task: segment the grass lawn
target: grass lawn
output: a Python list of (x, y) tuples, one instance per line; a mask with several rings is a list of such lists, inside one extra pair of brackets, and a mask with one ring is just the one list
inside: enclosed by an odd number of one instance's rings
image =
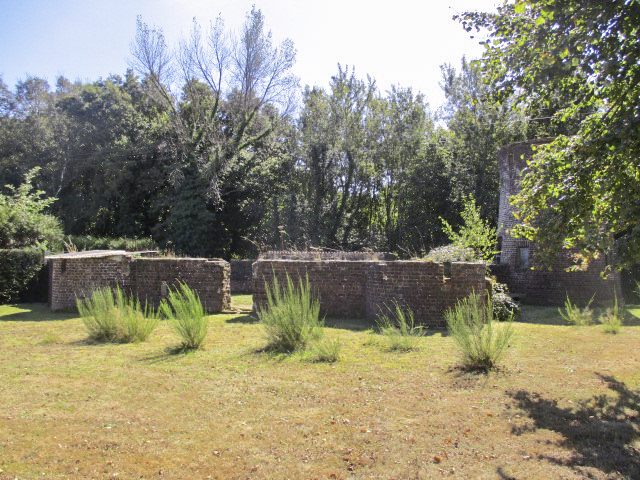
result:
[(617, 335), (607, 335), (598, 327), (563, 326), (556, 309), (528, 307), (515, 327), (514, 340), (500, 371), (485, 375), (468, 374), (455, 369), (457, 359), (452, 340), (441, 332), (429, 332), (417, 352), (395, 353), (385, 350), (383, 340), (362, 321), (329, 321), (328, 336), (341, 339), (341, 360), (335, 364), (312, 363), (303, 355), (285, 356), (264, 353), (261, 327), (249, 313), (251, 296), (234, 297), (234, 314), (212, 315), (205, 351), (174, 356), (166, 352), (178, 342), (169, 327), (162, 322), (146, 343), (120, 345), (87, 343), (83, 322), (72, 314), (51, 314), (45, 305), (0, 306), (0, 480), (45, 478), (196, 479), (418, 479), (441, 478), (499, 479), (640, 479), (640, 329), (638, 317)]

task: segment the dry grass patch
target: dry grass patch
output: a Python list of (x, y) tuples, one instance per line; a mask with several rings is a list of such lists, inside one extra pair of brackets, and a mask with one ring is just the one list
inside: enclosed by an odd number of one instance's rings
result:
[(334, 364), (308, 362), (303, 356), (277, 356), (257, 352), (265, 345), (261, 328), (250, 315), (212, 315), (204, 351), (176, 356), (163, 353), (175, 342), (169, 326), (163, 321), (147, 343), (89, 345), (80, 318), (49, 314), (43, 307), (0, 307), (0, 471), (0, 477), (27, 479), (44, 478), (251, 478), (270, 479), (293, 478), (509, 478), (524, 479), (637, 478), (640, 474), (639, 446), (640, 327), (626, 327), (620, 336), (605, 335), (598, 329), (514, 322), (517, 338), (498, 373), (477, 376), (453, 370), (456, 360), (452, 339), (438, 331), (423, 338), (425, 349), (400, 355), (380, 350), (362, 322), (348, 321), (349, 329), (339, 328), (329, 319), (326, 339), (341, 338), (341, 362)]

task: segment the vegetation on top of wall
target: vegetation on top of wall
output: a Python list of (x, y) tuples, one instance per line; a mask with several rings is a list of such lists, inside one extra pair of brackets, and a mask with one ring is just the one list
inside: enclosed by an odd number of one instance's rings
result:
[(65, 247), (69, 250), (81, 251), (94, 250), (121, 250), (132, 251), (157, 250), (158, 248), (152, 238), (138, 238), (116, 237), (99, 237), (88, 235), (70, 235), (65, 242)]

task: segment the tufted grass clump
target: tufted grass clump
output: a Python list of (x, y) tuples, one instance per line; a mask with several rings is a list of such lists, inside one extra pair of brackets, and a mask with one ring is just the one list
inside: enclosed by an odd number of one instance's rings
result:
[(324, 330), (324, 321), (320, 319), (320, 304), (318, 299), (312, 298), (311, 289), (308, 276), (296, 286), (287, 273), (285, 285), (281, 286), (274, 277), (272, 285), (266, 284), (267, 306), (258, 310), (258, 316), (266, 334), (269, 350), (288, 352), (303, 350), (322, 337)]
[(377, 323), (380, 333), (387, 339), (389, 350), (406, 352), (407, 351), (418, 350), (420, 338), (424, 335), (424, 327), (419, 325), (415, 325), (414, 314), (410, 308), (402, 308), (394, 298), (392, 307), (387, 307), (388, 312), (380, 314), (377, 319)]
[(160, 305), (160, 311), (170, 322), (175, 332), (181, 337), (182, 341), (175, 349), (175, 351), (188, 351), (201, 349), (208, 330), (208, 320), (205, 309), (197, 293), (190, 288), (186, 283), (181, 282), (176, 289), (169, 289), (168, 298), (163, 300)]
[(599, 318), (599, 322), (603, 327), (603, 331), (606, 333), (615, 334), (619, 333), (624, 321), (625, 311), (624, 305), (620, 305), (616, 294), (614, 298), (614, 303), (612, 307), (607, 309)]
[(77, 299), (77, 308), (88, 331), (90, 340), (101, 342), (128, 343), (145, 341), (158, 324), (158, 319), (153, 309), (145, 305), (143, 309), (140, 302), (136, 297), (126, 295), (120, 287), (116, 285), (115, 289), (105, 287), (94, 290), (86, 299)]
[(341, 345), (340, 341), (337, 339), (330, 339), (324, 338), (314, 343), (311, 349), (311, 361), (319, 363), (334, 363), (338, 361), (340, 357)]
[(468, 297), (457, 302), (456, 306), (445, 313), (445, 317), (449, 333), (457, 345), (462, 357), (462, 367), (468, 370), (486, 372), (495, 368), (507, 349), (513, 334), (512, 317), (503, 322), (498, 322), (489, 297), (485, 299), (474, 292)]
[(564, 309), (557, 309), (561, 317), (570, 324), (576, 326), (588, 326), (593, 324), (593, 311), (590, 307), (593, 300), (593, 296), (584, 308), (580, 309), (578, 305), (572, 303), (568, 295), (564, 305)]

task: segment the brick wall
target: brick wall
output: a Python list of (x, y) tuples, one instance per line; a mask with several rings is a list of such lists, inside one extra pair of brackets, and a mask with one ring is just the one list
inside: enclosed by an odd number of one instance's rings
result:
[(248, 260), (244, 260), (232, 259), (230, 262), (231, 274), (231, 291), (234, 293), (251, 293), (253, 289), (252, 272), (252, 266), (255, 261), (254, 259)]
[(435, 327), (444, 327), (443, 313), (459, 299), (468, 296), (472, 291), (485, 292), (485, 264), (461, 263), (445, 264), (420, 261), (343, 261), (337, 260), (319, 261), (271, 260), (258, 260), (254, 265), (254, 308), (260, 308), (266, 304), (265, 283), (272, 284), (274, 276), (282, 283), (287, 274), (296, 281), (308, 274), (312, 290), (319, 298), (322, 312), (328, 316), (375, 319), (379, 312), (394, 300), (412, 309), (418, 323)]
[[(585, 305), (593, 296), (595, 304), (606, 304), (612, 301), (616, 293), (621, 299), (620, 278), (619, 274), (612, 274), (606, 279), (602, 278), (601, 273), (607, 265), (603, 258), (594, 261), (586, 271), (577, 271), (567, 272), (566, 268), (572, 265), (571, 251), (559, 252), (550, 270), (536, 261), (536, 244), (528, 240), (511, 236), (510, 231), (517, 223), (514, 214), (514, 207), (510, 205), (509, 198), (520, 191), (520, 178), (533, 154), (532, 146), (548, 143), (551, 139), (540, 139), (527, 142), (521, 142), (508, 145), (499, 150), (498, 156), (501, 184), (498, 225), (498, 234), (502, 245), (498, 266), (491, 267), (498, 280), (507, 284), (511, 293), (526, 303), (546, 305), (562, 305), (568, 294), (572, 301)], [(528, 248), (529, 266), (525, 267), (519, 263), (519, 254)]]
[(178, 281), (183, 281), (197, 292), (209, 312), (218, 312), (230, 307), (229, 263), (221, 260), (178, 258), (135, 258), (125, 254), (90, 257), (57, 255), (49, 258), (50, 271), (49, 294), (49, 302), (52, 310), (75, 309), (76, 298), (81, 298), (91, 293), (96, 288), (118, 285), (137, 296), (142, 302), (147, 301), (156, 307), (166, 293), (168, 287), (175, 286)]

